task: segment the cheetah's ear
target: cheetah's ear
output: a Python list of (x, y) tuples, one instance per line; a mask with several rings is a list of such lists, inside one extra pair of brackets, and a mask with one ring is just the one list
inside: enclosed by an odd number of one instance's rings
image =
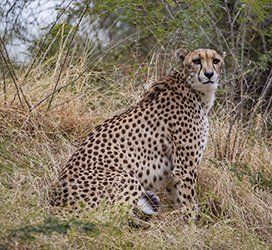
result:
[(186, 50), (182, 49), (177, 49), (175, 53), (175, 56), (178, 63), (182, 63), (188, 53)]
[(226, 52), (221, 52), (223, 53), (220, 53), (223, 59), (225, 58), (226, 54)]

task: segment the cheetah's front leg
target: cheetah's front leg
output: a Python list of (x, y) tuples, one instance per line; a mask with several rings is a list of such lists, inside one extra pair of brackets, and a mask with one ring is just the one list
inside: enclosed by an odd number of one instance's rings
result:
[(174, 169), (172, 173), (172, 177), (171, 178), (167, 184), (166, 189), (168, 198), (177, 209), (179, 209), (184, 216), (185, 220), (189, 220), (194, 219), (197, 209), (195, 198), (196, 193), (195, 191), (196, 175), (195, 170), (188, 171), (179, 171), (179, 169)]

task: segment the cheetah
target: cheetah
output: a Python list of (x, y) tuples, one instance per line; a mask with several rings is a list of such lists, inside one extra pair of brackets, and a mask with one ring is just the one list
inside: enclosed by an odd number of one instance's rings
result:
[(171, 72), (161, 80), (154, 82), (138, 103), (124, 112), (105, 121), (94, 129), (71, 157), (61, 172), (52, 200), (52, 205), (59, 207), (70, 207), (76, 211), (81, 210), (82, 204), (87, 208), (96, 208), (100, 203), (115, 204), (124, 203), (150, 216), (158, 214), (160, 210), (160, 193), (165, 193), (166, 197), (177, 210), (190, 215), (196, 207), (196, 173), (202, 157), (207, 142), (209, 125), (208, 120), (208, 113), (213, 105), (217, 88), (224, 63), (225, 53), (219, 53), (214, 50), (202, 48), (189, 52), (179, 48), (175, 53), (176, 58), (180, 68)]

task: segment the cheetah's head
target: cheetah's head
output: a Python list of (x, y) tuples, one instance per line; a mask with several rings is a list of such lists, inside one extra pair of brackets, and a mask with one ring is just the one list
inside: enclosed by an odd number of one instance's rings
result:
[(191, 85), (194, 89), (200, 92), (207, 93), (205, 92), (215, 91), (218, 85), (219, 81), (220, 74), (221, 74), (224, 62), (223, 61), (225, 56), (225, 52), (221, 55), (214, 50), (210, 49), (198, 49), (191, 52), (184, 51), (183, 49), (178, 49), (175, 54), (178, 62), (183, 65), (183, 72), (187, 83)]

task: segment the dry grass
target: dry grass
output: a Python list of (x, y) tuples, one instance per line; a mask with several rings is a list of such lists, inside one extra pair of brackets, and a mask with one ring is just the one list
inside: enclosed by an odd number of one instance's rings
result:
[[(151, 222), (148, 230), (128, 228), (126, 209), (113, 207), (82, 213), (77, 219), (71, 215), (65, 219), (56, 219), (48, 205), (48, 193), (52, 184), (57, 180), (57, 173), (77, 144), (95, 124), (137, 100), (143, 87), (136, 82), (133, 74), (123, 74), (120, 67), (111, 72), (95, 71), (83, 75), (76, 83), (72, 83), (83, 65), (78, 67), (70, 68), (62, 74), (61, 86), (70, 85), (55, 95), (51, 106), (48, 111), (48, 99), (30, 113), (23, 108), (17, 98), (13, 100), (16, 91), (12, 84), (8, 85), (8, 92), (0, 95), (0, 132), (0, 222), (1, 228), (0, 249), (272, 249), (272, 172), (271, 145), (263, 138), (250, 137), (246, 143), (238, 144), (242, 140), (243, 130), (242, 126), (235, 126), (229, 138), (228, 131), (228, 118), (216, 113), (212, 117), (211, 136), (202, 165), (199, 170), (198, 195), (201, 206), (200, 218), (195, 225), (185, 226), (177, 213), (166, 212)], [(28, 101), (34, 106), (52, 91), (52, 85), (57, 73), (42, 73), (49, 71), (40, 67), (32, 71), (29, 77), (22, 82), (22, 87)], [(224, 153), (230, 149), (231, 155)], [(225, 149), (226, 141), (230, 147)]]

